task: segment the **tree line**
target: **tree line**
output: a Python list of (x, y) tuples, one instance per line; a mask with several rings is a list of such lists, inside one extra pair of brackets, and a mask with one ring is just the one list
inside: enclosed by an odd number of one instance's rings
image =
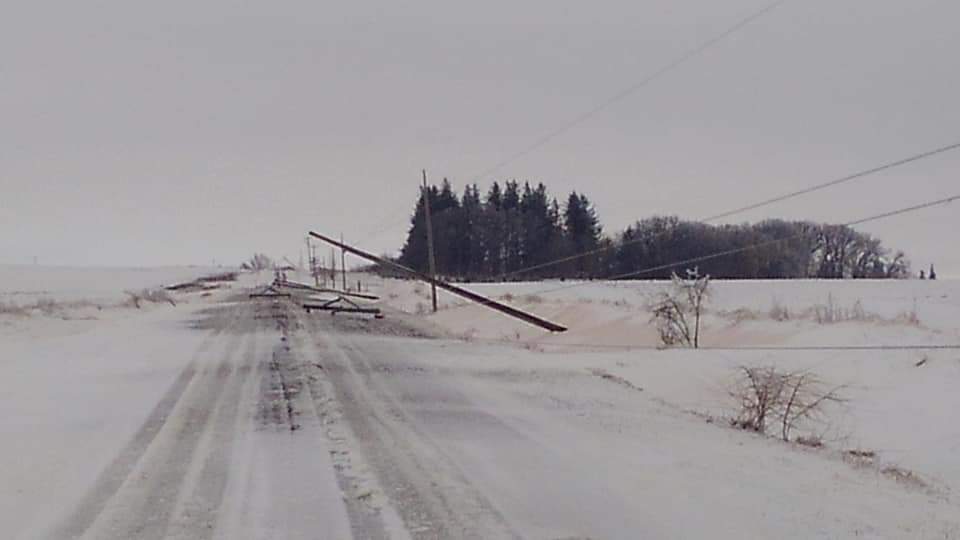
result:
[(909, 276), (909, 263), (902, 252), (890, 252), (878, 239), (847, 226), (800, 221), (768, 220), (754, 224), (710, 225), (669, 216), (655, 216), (640, 220), (613, 236), (605, 234), (596, 210), (587, 195), (573, 191), (561, 203), (542, 183), (494, 182), (483, 195), (476, 184), (468, 185), (459, 197), (445, 178), (442, 184), (422, 190), (416, 203), (407, 237), (399, 258), (401, 264), (425, 272), (429, 268), (424, 193), (429, 197), (438, 274), (451, 279), (480, 280), (566, 278), (591, 279), (635, 277), (649, 279), (666, 279), (681, 268), (670, 265), (716, 253), (725, 255), (689, 263), (703, 274), (725, 279), (840, 278), (896, 278)]

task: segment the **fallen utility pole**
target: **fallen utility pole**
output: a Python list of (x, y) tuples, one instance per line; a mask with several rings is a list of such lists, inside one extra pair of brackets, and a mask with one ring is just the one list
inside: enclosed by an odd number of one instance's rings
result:
[(324, 287), (314, 287), (301, 283), (288, 280), (280, 285), (283, 287), (304, 290), (319, 293), (326, 293), (344, 296), (361, 298), (368, 300), (379, 300), (378, 296), (362, 293), (357, 293), (326, 288)]
[(371, 254), (354, 247), (343, 244), (321, 234), (310, 231), (309, 235), (372, 262), (387, 266), (405, 273), (457, 295), (528, 323), (553, 332), (565, 332), (567, 328), (470, 291), (431, 277), (423, 273), (400, 264)]
[(341, 296), (334, 299), (321, 303), (303, 303), (301, 307), (308, 313), (314, 310), (328, 311), (333, 315), (340, 312), (370, 314), (379, 319), (383, 317), (380, 309), (376, 308), (364, 308), (344, 297)]

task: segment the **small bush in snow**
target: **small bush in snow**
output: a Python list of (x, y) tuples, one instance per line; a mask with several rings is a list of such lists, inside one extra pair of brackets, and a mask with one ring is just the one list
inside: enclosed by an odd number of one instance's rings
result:
[(789, 441), (791, 433), (796, 428), (826, 423), (826, 406), (846, 401), (839, 394), (840, 388), (827, 389), (817, 376), (809, 372), (786, 372), (771, 366), (757, 367), (741, 366), (740, 377), (730, 394), (736, 401), (738, 415), (731, 422), (734, 426), (768, 435), (772, 429), (785, 441)]
[(274, 264), (272, 260), (266, 254), (258, 253), (252, 256), (249, 260), (241, 264), (241, 269), (249, 271), (257, 272), (273, 268)]
[(808, 436), (800, 436), (795, 439), (795, 442), (800, 445), (809, 447), (814, 448), (820, 448), (824, 446), (822, 438), (813, 434)]
[(789, 321), (791, 318), (790, 312), (788, 308), (775, 299), (769, 313), (770, 318), (775, 321), (784, 322)]
[(132, 291), (125, 291), (129, 298), (128, 302), (139, 310), (143, 302), (160, 303), (168, 303), (176, 307), (176, 303), (167, 291), (163, 289), (144, 289), (138, 292)]
[(814, 307), (814, 312), (815, 320), (820, 324), (828, 324), (851, 321), (868, 321), (876, 318), (868, 316), (860, 300), (857, 300), (851, 308), (846, 308), (836, 305), (833, 300), (832, 294), (829, 293), (826, 305), (819, 305)]
[(684, 279), (673, 273), (670, 289), (659, 294), (650, 307), (652, 314), (651, 321), (656, 323), (661, 342), (665, 347), (682, 346), (698, 348), (704, 304), (709, 296), (710, 276), (700, 276), (696, 269), (688, 270)]
[(40, 298), (35, 304), (34, 308), (39, 311), (46, 316), (51, 316), (55, 314), (59, 308), (57, 302), (52, 299), (48, 298)]
[(22, 316), (24, 317), (29, 316), (29, 311), (25, 307), (12, 303), (0, 302), (0, 314), (10, 315), (17, 316)]
[(896, 465), (887, 465), (880, 470), (882, 474), (902, 484), (916, 488), (925, 488), (929, 486), (922, 478), (912, 471), (906, 469)]
[(917, 301), (914, 297), (912, 309), (902, 311), (894, 318), (893, 322), (903, 324), (914, 326), (920, 326), (920, 321), (917, 308)]

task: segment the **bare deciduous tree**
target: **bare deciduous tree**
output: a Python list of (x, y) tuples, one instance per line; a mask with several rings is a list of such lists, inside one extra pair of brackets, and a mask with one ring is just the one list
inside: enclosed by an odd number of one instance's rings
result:
[(689, 347), (698, 348), (704, 304), (709, 296), (709, 276), (700, 276), (697, 269), (688, 269), (683, 279), (674, 272), (670, 290), (662, 292), (650, 307), (652, 314), (652, 321), (656, 323), (663, 345), (669, 347), (681, 345)]
[(273, 268), (274, 264), (272, 260), (266, 255), (261, 253), (258, 253), (253, 255), (249, 261), (242, 263), (241, 268), (245, 270), (253, 271), (257, 272)]

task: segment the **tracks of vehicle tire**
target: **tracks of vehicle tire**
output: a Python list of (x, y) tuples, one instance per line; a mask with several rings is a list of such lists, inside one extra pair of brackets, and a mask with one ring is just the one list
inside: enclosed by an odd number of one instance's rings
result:
[(51, 532), (50, 538), (209, 538), (213, 534), (216, 512), (220, 504), (227, 475), (227, 450), (232, 442), (241, 398), (257, 373), (257, 333), (249, 328), (251, 317), (247, 306), (239, 305), (224, 311), (226, 320), (220, 321), (203, 342), (129, 443), (100, 475), (94, 486), (70, 515)]
[(403, 405), (384, 382), (379, 379), (375, 365), (360, 348), (341, 336), (326, 323), (314, 320), (305, 323), (311, 338), (317, 340), (323, 353), (323, 376), (329, 377), (346, 422), (388, 494), (389, 498), (400, 514), (411, 536), (416, 539), (469, 538), (521, 538), (505, 518), (461, 470), (454, 459), (421, 430), (404, 410)]

